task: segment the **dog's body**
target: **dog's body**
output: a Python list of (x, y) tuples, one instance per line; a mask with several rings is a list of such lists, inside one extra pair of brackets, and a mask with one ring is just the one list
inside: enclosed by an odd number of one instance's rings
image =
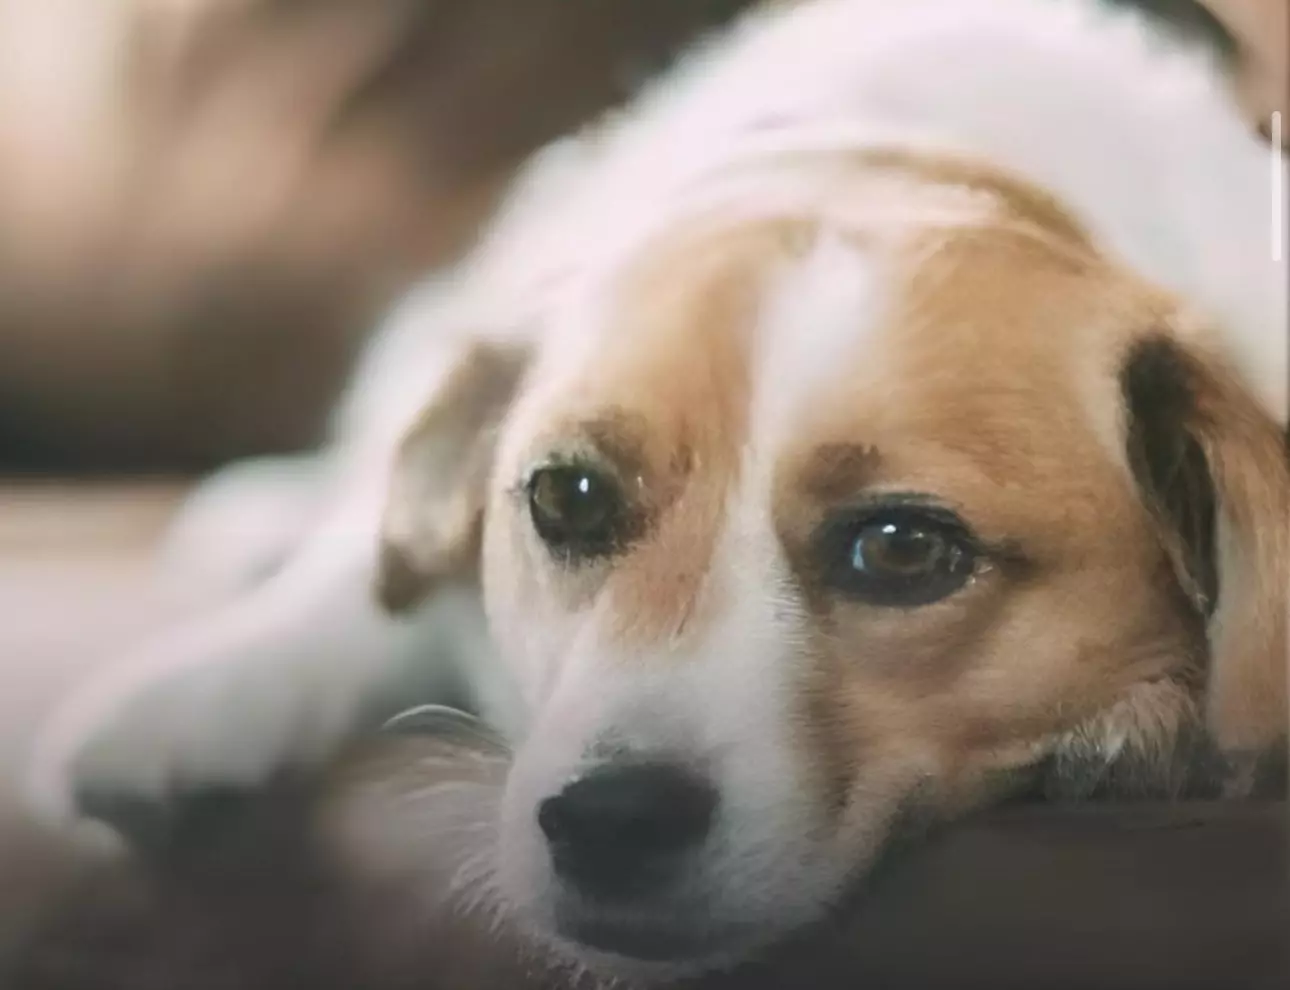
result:
[[(243, 468), (180, 524), (187, 558), (236, 551), (235, 574), (280, 570), (117, 669), (74, 701), (46, 734), (34, 778), (39, 800), (65, 814), (71, 787), (150, 793), (207, 783), (247, 782), (332, 746), (379, 693), (469, 701), (522, 743), (504, 807), (498, 881), (506, 899), (545, 933), (615, 956), (702, 962), (738, 953), (814, 915), (869, 861), (906, 813), (952, 814), (1055, 764), (1101, 781), (1132, 756), (1146, 790), (1169, 792), (1181, 740), (1200, 732), (1229, 768), (1281, 739), (1285, 730), (1286, 288), (1272, 251), (1272, 178), (1286, 167), (1254, 138), (1203, 55), (1170, 50), (1142, 19), (1084, 0), (819, 0), (768, 6), (697, 54), (620, 117), (539, 155), (471, 260), (410, 296), (373, 348), (338, 419), (336, 443), (310, 464)], [(585, 914), (546, 861), (533, 817), (568, 778), (625, 754), (676, 759), (711, 782), (704, 856), (663, 904), (667, 924), (637, 904)], [(256, 548), (226, 547), (244, 514), (271, 504), (296, 521)]]

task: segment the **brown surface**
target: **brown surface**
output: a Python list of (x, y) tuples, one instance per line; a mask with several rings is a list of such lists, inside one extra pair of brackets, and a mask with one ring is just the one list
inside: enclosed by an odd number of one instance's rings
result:
[[(1287, 986), (1290, 919), (1285, 805), (1255, 805), (1059, 809), (1037, 806), (1000, 810), (945, 831), (889, 864), (843, 917), (772, 953), (759, 964), (688, 986), (690, 990), (847, 990), (858, 987), (1033, 990), (1271, 990)], [(378, 861), (393, 869), (382, 880), (370, 873), (337, 874), (334, 845), (315, 844), (308, 789), (281, 788), (244, 806), (213, 806), (143, 868), (93, 874), (27, 947), (19, 971), (8, 973), (5, 990), (358, 990), (552, 990), (572, 984), (519, 961), (503, 925), (488, 939), (479, 917), (436, 909), (426, 890), (442, 890), (455, 873), (444, 835), (431, 829), (413, 830), (414, 841), (400, 841), (399, 819), (423, 815), (413, 794), (425, 781), (426, 739), (377, 743), (366, 779), (379, 767), (407, 778), (408, 791), (338, 787), (331, 799), (372, 823), (366, 840), (381, 847), (353, 860)], [(451, 792), (420, 799), (450, 802)]]

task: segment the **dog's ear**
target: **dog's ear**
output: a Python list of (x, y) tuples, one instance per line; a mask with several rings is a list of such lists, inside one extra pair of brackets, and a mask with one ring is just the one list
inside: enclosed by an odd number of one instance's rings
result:
[(382, 528), (377, 594), (382, 606), (392, 613), (406, 612), (421, 602), (439, 580), (472, 571), (477, 562), (487, 484), (490, 475), (496, 431), (511, 402), (528, 361), (528, 349), (525, 345), (472, 340), (458, 352), (445, 376), (396, 451)]
[(1215, 744), (1232, 755), (1266, 748), (1287, 732), (1288, 611), (1290, 607), (1290, 467), (1284, 430), (1219, 358), (1162, 332), (1134, 342), (1121, 368), (1121, 385), (1127, 416), (1127, 454), (1141, 494), (1159, 522), (1162, 541), (1182, 587), (1205, 620), (1209, 647), (1206, 717)]

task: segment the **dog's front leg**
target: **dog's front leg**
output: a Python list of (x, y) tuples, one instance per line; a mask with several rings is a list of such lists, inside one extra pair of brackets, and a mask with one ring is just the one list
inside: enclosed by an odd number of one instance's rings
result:
[(28, 778), (29, 795), (41, 813), (63, 823), (103, 799), (154, 802), (208, 786), (252, 786), (278, 769), (323, 755), (347, 733), (382, 686), (411, 673), (417, 674), (416, 700), (432, 700), (449, 689), (462, 655), (487, 650), (474, 589), (444, 590), (415, 615), (397, 621), (379, 610), (372, 587), (382, 491), (364, 490), (341, 500), (308, 542), (277, 576), (213, 614), (181, 627), (106, 668), (57, 709), (36, 742)]

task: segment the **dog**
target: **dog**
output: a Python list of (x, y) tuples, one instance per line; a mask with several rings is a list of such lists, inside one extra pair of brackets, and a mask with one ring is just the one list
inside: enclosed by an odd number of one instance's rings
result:
[[(256, 783), (281, 766), (313, 760), (398, 700), (437, 699), (482, 711), (514, 744), (488, 883), (525, 930), (606, 972), (670, 976), (738, 960), (827, 912), (901, 834), (1020, 792), (1067, 798), (1255, 794), (1285, 741), (1290, 519), (1285, 283), (1274, 253), (1273, 199), (1287, 162), (1251, 134), (1213, 58), (1166, 42), (1152, 19), (1089, 0), (804, 0), (764, 5), (701, 46), (625, 111), (538, 154), (472, 256), (405, 299), (359, 368), (330, 446), (303, 476), (272, 461), (238, 468), (179, 525), (190, 555), (235, 553), (258, 580), (89, 685), (51, 720), (32, 763), (32, 800), (60, 821), (123, 797), (161, 799), (201, 786)], [(228, 547), (229, 522), (271, 497), (297, 505), (297, 523), (253, 547)]]

